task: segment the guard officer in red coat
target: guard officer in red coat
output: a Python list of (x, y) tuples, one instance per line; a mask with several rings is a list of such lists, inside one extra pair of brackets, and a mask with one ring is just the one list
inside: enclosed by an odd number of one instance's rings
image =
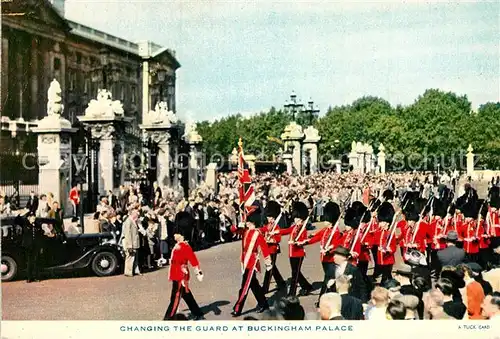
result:
[(395, 262), (395, 254), (397, 247), (397, 237), (391, 233), (391, 227), (395, 214), (394, 208), (391, 203), (385, 201), (380, 207), (378, 213), (379, 226), (380, 226), (379, 230), (375, 235), (378, 243), (377, 254), (377, 263), (378, 269), (374, 274), (373, 278), (376, 280), (380, 274), (382, 277), (382, 284), (387, 280), (392, 279), (392, 268)]
[(292, 276), (291, 279), (291, 283), (288, 296), (296, 296), (297, 285), (300, 284), (301, 288), (300, 295), (303, 296), (307, 295), (313, 290), (312, 286), (302, 274), (301, 269), (304, 258), (306, 254), (303, 246), (307, 237), (307, 221), (309, 213), (306, 205), (301, 202), (295, 202), (292, 206), (292, 213), (291, 217), (294, 222), (292, 226), (287, 229), (280, 229), (280, 235), (290, 235), (288, 243), (289, 245), (289, 256)]
[(179, 306), (180, 300), (184, 299), (196, 321), (203, 319), (203, 314), (194, 297), (189, 286), (190, 275), (188, 263), (194, 268), (199, 281), (203, 280), (203, 274), (199, 266), (199, 262), (189, 243), (185, 240), (185, 236), (190, 235), (195, 224), (194, 218), (187, 212), (180, 212), (176, 215), (175, 222), (174, 239), (177, 243), (172, 250), (170, 261), (169, 274), (169, 280), (172, 281), (172, 290), (170, 303), (164, 317), (164, 320), (171, 320), (175, 315)]
[(280, 243), (281, 239), (279, 223), (285, 218), (284, 211), (282, 213), (281, 206), (275, 201), (269, 201), (265, 208), (265, 215), (267, 219), (267, 224), (263, 226), (260, 230), (266, 240), (268, 247), (269, 247), (272, 264), (272, 270), (265, 273), (264, 277), (263, 286), (265, 293), (268, 293), (272, 275), (279, 289), (286, 289), (286, 284), (276, 265), (277, 256), (280, 252)]
[(272, 270), (272, 263), (269, 248), (262, 234), (257, 228), (262, 226), (261, 208), (256, 208), (253, 212), (246, 217), (246, 222), (241, 224), (237, 227), (233, 225), (231, 229), (233, 233), (238, 233), (242, 234), (242, 251), (241, 256), (242, 274), (242, 281), (238, 296), (238, 299), (233, 308), (231, 315), (238, 318), (241, 314), (249, 291), (251, 289), (258, 303), (258, 308), (257, 313), (261, 313), (269, 309), (269, 305), (265, 296), (264, 289), (260, 284), (256, 276), (256, 272), (260, 271), (260, 265), (258, 255), (259, 248), (265, 260), (266, 271)]
[[(330, 280), (335, 278), (335, 266), (333, 250), (341, 244), (341, 234), (338, 223), (340, 216), (340, 207), (335, 202), (328, 202), (324, 207), (323, 212), (322, 221), (326, 222), (327, 226), (323, 228), (304, 241), (303, 244), (312, 244), (320, 242), (320, 258), (324, 273), (324, 280), (320, 291), (319, 298), (325, 293), (327, 292), (328, 287), (327, 285)], [(318, 299), (317, 305), (319, 305), (319, 301)]]

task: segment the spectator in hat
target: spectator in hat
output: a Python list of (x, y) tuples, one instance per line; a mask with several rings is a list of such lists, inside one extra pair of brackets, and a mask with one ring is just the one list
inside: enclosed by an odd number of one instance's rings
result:
[(383, 287), (389, 291), (389, 299), (391, 300), (401, 295), (400, 288), (401, 290), (401, 284), (395, 279), (389, 279), (384, 282), (382, 286)]
[(491, 284), (483, 279), (482, 271), (483, 271), (482, 267), (477, 263), (473, 262), (466, 263), (466, 265), (470, 268), (472, 272), (472, 276), (476, 282), (477, 281), (480, 284), (483, 289), (485, 296), (487, 295), (491, 295), (493, 292)]
[(449, 231), (445, 239), (446, 244), (447, 248), (437, 251), (437, 257), (440, 263), (440, 267), (449, 266), (455, 266), (460, 264), (464, 262), (465, 256), (465, 251), (462, 249), (457, 247), (456, 244), (459, 238), (457, 231)]
[(484, 300), (481, 306), (482, 310), (482, 314), (486, 319), (493, 320), (500, 320), (500, 293), (498, 292), (494, 292), (493, 295), (488, 295)]
[(305, 312), (304, 309), (300, 303), (299, 299), (296, 297), (285, 297), (280, 300), (278, 304), (278, 308), (282, 315), (285, 320), (304, 320), (305, 316)]
[(394, 278), (401, 284), (400, 293), (404, 295), (413, 295), (418, 296), (418, 292), (412, 284), (411, 278), (413, 278), (412, 267), (406, 264), (400, 264), (395, 270), (394, 274)]
[[(348, 249), (342, 246), (338, 246), (333, 252), (334, 256), (334, 261), (336, 265), (335, 274), (336, 279), (342, 275), (350, 276), (350, 284), (349, 295), (350, 295), (364, 301), (368, 300), (368, 293), (365, 281), (362, 276), (358, 268), (349, 262), (350, 253)], [(335, 291), (335, 288), (332, 289)]]
[(473, 272), (470, 267), (465, 264), (462, 264), (457, 267), (457, 270), (463, 272), (465, 285), (465, 292), (463, 298), (465, 305), (466, 303), (468, 318), (470, 319), (474, 319), (478, 320), (483, 318), (481, 314), (481, 305), (485, 297), (485, 295), (481, 285), (473, 279)]

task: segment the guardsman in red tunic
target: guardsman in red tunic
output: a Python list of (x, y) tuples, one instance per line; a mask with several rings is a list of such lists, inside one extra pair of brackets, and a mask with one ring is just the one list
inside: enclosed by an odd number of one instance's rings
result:
[(312, 244), (320, 242), (320, 258), (324, 273), (324, 278), (319, 297), (326, 293), (328, 287), (327, 285), (329, 280), (335, 278), (335, 267), (333, 250), (341, 243), (341, 234), (338, 226), (338, 222), (340, 217), (340, 209), (337, 203), (329, 202), (324, 207), (323, 212), (322, 221), (326, 222), (327, 226), (318, 231), (309, 238), (304, 241), (304, 244)]
[(446, 209), (447, 209), (446, 203), (442, 200), (438, 199), (433, 199), (433, 215), (428, 228), (427, 237), (429, 239), (431, 250), (430, 266), (432, 271), (437, 274), (440, 270), (440, 264), (437, 256), (437, 252), (447, 247), (444, 239), (446, 235), (445, 231), (446, 231), (444, 222), (447, 213)]
[(478, 216), (477, 205), (476, 207), (477, 202), (471, 198), (471, 199), (466, 200), (464, 204), (460, 208), (465, 218), (462, 229), (461, 237), (463, 240), (463, 248), (466, 254), (466, 257), (469, 262), (477, 262), (479, 258), (479, 239), (480, 229), (478, 229), (478, 224), (476, 220)]
[(358, 266), (358, 262), (361, 251), (361, 231), (360, 226), (363, 218), (365, 218), (368, 209), (361, 202), (357, 201), (352, 203), (350, 207), (346, 211), (345, 215), (344, 220), (345, 229), (342, 235), (341, 245), (349, 250), (350, 254), (350, 263), (355, 266)]
[(377, 262), (378, 268), (373, 277), (375, 281), (379, 275), (382, 275), (382, 284), (387, 280), (392, 278), (392, 268), (395, 262), (395, 254), (397, 247), (397, 239), (390, 228), (392, 224), (395, 214), (393, 206), (388, 202), (383, 202), (378, 211), (378, 217), (380, 228), (376, 235), (379, 245), (377, 251)]
[(491, 240), (493, 240), (500, 237), (500, 210), (499, 212), (500, 204), (500, 188), (497, 186), (493, 186), (490, 190), (489, 195), (490, 199), (489, 204), (490, 205), (489, 218), (488, 233)]
[(231, 315), (236, 318), (241, 315), (249, 290), (251, 289), (258, 303), (258, 308), (257, 313), (261, 313), (270, 308), (265, 295), (264, 290), (261, 286), (256, 276), (256, 272), (260, 272), (259, 253), (259, 247), (265, 260), (266, 271), (272, 270), (272, 265), (269, 248), (261, 232), (255, 227), (260, 227), (262, 223), (261, 213), (261, 209), (256, 209), (251, 214), (246, 217), (245, 225), (241, 224), (239, 230), (233, 225), (231, 229), (233, 233), (238, 232), (243, 233), (242, 242), (241, 264), (243, 273), (241, 287), (238, 295), (238, 299), (233, 308)]
[(489, 207), (487, 202), (483, 202), (479, 207), (479, 215), (478, 224), (479, 230), (478, 234), (479, 238), (479, 259), (478, 264), (482, 267), (487, 268), (490, 261), (490, 242), (491, 242), (488, 231), (488, 228), (490, 224), (490, 220), (488, 215), (489, 211)]
[(378, 223), (375, 214), (371, 214), (372, 212), (367, 212), (360, 226), (360, 242), (361, 246), (360, 253), (358, 260), (358, 267), (362, 275), (366, 277), (370, 261), (372, 260), (372, 256), (371, 249), (373, 245), (373, 236), (374, 232), (370, 232), (370, 230), (378, 228)]
[(203, 319), (203, 314), (192, 294), (189, 285), (190, 274), (188, 266), (188, 262), (195, 269), (198, 280), (202, 282), (203, 274), (199, 267), (199, 262), (194, 252), (183, 236), (190, 235), (192, 230), (195, 225), (195, 221), (189, 213), (185, 212), (180, 212), (176, 215), (174, 237), (176, 244), (172, 250), (171, 254), (169, 272), (169, 280), (172, 281), (172, 290), (170, 303), (164, 316), (164, 320), (169, 320), (173, 318), (177, 311), (179, 306), (180, 300), (184, 299), (196, 321)]
[(269, 290), (272, 275), (279, 289), (286, 289), (286, 284), (276, 265), (277, 256), (280, 252), (280, 243), (281, 239), (279, 222), (285, 218), (284, 213), (281, 209), (281, 206), (275, 201), (269, 201), (265, 208), (265, 215), (268, 222), (260, 230), (266, 240), (268, 246), (271, 254), (270, 254), (273, 267), (271, 271), (266, 271), (264, 276), (263, 287), (266, 294)]
[(302, 274), (301, 271), (302, 264), (305, 256), (305, 251), (303, 247), (308, 236), (307, 234), (306, 223), (309, 213), (306, 205), (301, 202), (295, 202), (292, 206), (292, 219), (294, 220), (294, 224), (290, 228), (280, 230), (280, 235), (290, 235), (288, 243), (290, 264), (292, 277), (291, 278), (291, 283), (288, 296), (296, 296), (297, 285), (300, 284), (301, 288), (300, 295), (303, 296), (307, 295), (312, 291), (313, 287)]

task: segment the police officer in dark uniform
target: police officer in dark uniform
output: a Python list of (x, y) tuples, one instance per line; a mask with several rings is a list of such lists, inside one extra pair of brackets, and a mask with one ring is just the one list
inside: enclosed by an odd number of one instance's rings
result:
[(39, 281), (40, 269), (40, 256), (42, 247), (43, 237), (43, 231), (40, 225), (36, 224), (36, 218), (34, 213), (30, 212), (27, 216), (27, 221), (26, 219), (23, 225), (22, 246), (25, 250), (26, 257), (27, 263), (27, 283)]

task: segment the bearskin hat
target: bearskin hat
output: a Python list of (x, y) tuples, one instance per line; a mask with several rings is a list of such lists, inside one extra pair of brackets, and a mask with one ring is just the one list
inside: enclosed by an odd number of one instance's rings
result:
[(277, 218), (281, 212), (281, 207), (279, 203), (275, 201), (269, 201), (266, 206), (265, 209), (265, 216), (268, 217)]
[(392, 221), (394, 217), (395, 211), (393, 205), (388, 202), (383, 202), (379, 208), (378, 211), (377, 216), (379, 221), (382, 222), (392, 223)]
[(340, 216), (340, 208), (338, 204), (334, 202), (328, 202), (323, 208), (323, 215), (321, 219), (322, 221), (326, 221), (331, 223), (334, 224), (336, 223)]
[(438, 199), (434, 199), (433, 202), (432, 211), (433, 209), (433, 215), (439, 216), (443, 219), (446, 215), (447, 209), (446, 203), (442, 200)]
[(408, 191), (404, 193), (402, 198), (401, 205), (404, 209), (405, 205), (410, 205), (408, 204), (412, 203), (418, 199), (420, 193), (417, 191)]
[(384, 200), (389, 202), (393, 200), (394, 200), (394, 192), (391, 190), (385, 190), (382, 195), (384, 199)]
[[(366, 206), (359, 202), (355, 202), (346, 210), (344, 220), (344, 224), (353, 228), (358, 228), (360, 223), (362, 222), (362, 218), (364, 219), (365, 212), (368, 210)], [(360, 204), (355, 204), (358, 203)]]
[(262, 213), (262, 209), (261, 211), (260, 207), (258, 207), (248, 215), (246, 217), (246, 221), (249, 222), (253, 223), (255, 226), (257, 228), (261, 227), (263, 222)]
[(466, 196), (461, 202), (463, 203), (460, 205), (458, 205), (458, 199), (456, 204), (460, 207), (458, 207), (463, 214), (466, 218), (476, 218), (477, 216), (476, 212), (477, 208), (476, 206), (477, 200), (472, 197), (474, 196), (470, 196), (468, 200)]
[(195, 220), (193, 216), (188, 212), (183, 211), (176, 214), (175, 221), (174, 234), (179, 234), (185, 236), (183, 237), (187, 237), (191, 235), (192, 230), (195, 226), (196, 221)]
[(309, 214), (309, 212), (306, 205), (304, 203), (300, 202), (294, 202), (292, 206), (292, 213), (291, 215), (292, 219), (298, 218), (304, 220), (306, 220)]
[(490, 206), (493, 208), (500, 208), (500, 189), (498, 186), (494, 186), (492, 187), (491, 187), (489, 192), (490, 202)]
[(454, 215), (456, 210), (456, 204), (455, 202), (451, 202), (448, 207), (447, 212), (450, 215)]
[(417, 203), (416, 201), (412, 201), (407, 204), (406, 205), (403, 211), (403, 213), (405, 216), (407, 221), (418, 221), (421, 210), (418, 209)]

